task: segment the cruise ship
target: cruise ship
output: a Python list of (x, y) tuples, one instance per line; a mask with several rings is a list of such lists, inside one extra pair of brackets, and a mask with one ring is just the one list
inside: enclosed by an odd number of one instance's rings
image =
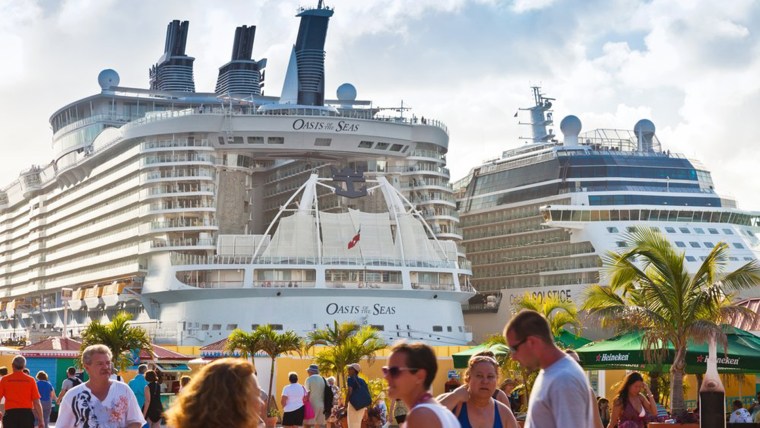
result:
[(164, 52), (150, 69), (148, 89), (121, 87), (118, 72), (104, 69), (98, 76), (100, 92), (68, 104), (51, 115), (53, 161), (24, 170), (16, 180), (0, 189), (0, 339), (36, 338), (59, 334), (76, 336), (92, 320), (107, 322), (119, 311), (126, 311), (160, 343), (202, 345), (223, 339), (235, 328), (247, 330), (266, 324), (303, 335), (338, 320), (375, 326), (385, 340), (412, 339), (440, 345), (462, 345), (472, 339), (463, 319), (462, 304), (475, 294), (470, 283), (471, 269), (459, 242), (462, 237), (446, 160), (449, 137), (445, 125), (433, 119), (415, 116), (405, 109), (383, 109), (356, 98), (356, 88), (348, 83), (338, 86), (335, 99), (325, 99), (324, 48), (329, 21), (335, 11), (319, 2), (316, 8), (299, 8), (300, 25), (280, 96), (263, 95), (266, 59), (253, 59), (255, 25), (236, 28), (230, 62), (221, 65), (214, 93), (196, 92), (193, 71), (194, 58), (187, 53), (188, 21), (172, 21), (167, 28)]
[[(526, 143), (472, 169), (466, 177), (456, 182), (455, 186), (465, 247), (473, 268), (473, 285), (479, 292), (465, 306), (465, 319), (478, 337), (493, 331), (493, 325), (503, 324), (509, 317), (515, 301), (527, 293), (533, 296), (554, 296), (580, 305), (584, 289), (590, 284), (604, 283), (601, 255), (626, 247), (624, 234), (636, 227), (652, 227), (664, 233), (676, 248), (684, 252), (687, 269), (694, 272), (717, 242), (726, 242), (731, 248), (726, 268), (732, 270), (760, 256), (760, 213), (739, 210), (734, 200), (716, 192), (710, 173), (702, 163), (662, 148), (651, 120), (641, 119), (631, 130), (599, 129), (582, 133), (582, 123), (577, 116), (566, 116), (560, 123), (561, 139), (553, 134), (553, 99), (545, 96), (538, 87), (533, 87), (533, 106), (520, 110), (530, 117), (531, 136)], [(747, 292), (747, 297), (760, 295), (757, 288)]]

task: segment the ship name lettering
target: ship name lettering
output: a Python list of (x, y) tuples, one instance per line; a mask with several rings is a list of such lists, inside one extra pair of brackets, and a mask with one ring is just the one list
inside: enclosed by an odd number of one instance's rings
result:
[(386, 306), (379, 304), (375, 304), (373, 308), (374, 310), (373, 315), (392, 315), (396, 313), (396, 308), (392, 306)]
[(359, 124), (351, 124), (341, 120), (338, 124), (337, 132), (355, 132), (359, 130)]
[(343, 314), (360, 314), (360, 307), (353, 305), (339, 305), (336, 303), (329, 303), (326, 308), (326, 312), (328, 315)]

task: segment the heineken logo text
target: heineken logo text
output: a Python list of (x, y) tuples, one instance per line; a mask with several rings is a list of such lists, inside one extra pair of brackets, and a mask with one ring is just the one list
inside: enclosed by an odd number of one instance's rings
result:
[(596, 359), (597, 361), (606, 362), (628, 361), (629, 357), (629, 354), (617, 353), (619, 354), (608, 354), (598, 354)]

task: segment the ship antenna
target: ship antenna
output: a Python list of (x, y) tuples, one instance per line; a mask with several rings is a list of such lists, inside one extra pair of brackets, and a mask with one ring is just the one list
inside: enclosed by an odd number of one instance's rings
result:
[(317, 9), (322, 9), (323, 4), (323, 0), (319, 0), (318, 3)]

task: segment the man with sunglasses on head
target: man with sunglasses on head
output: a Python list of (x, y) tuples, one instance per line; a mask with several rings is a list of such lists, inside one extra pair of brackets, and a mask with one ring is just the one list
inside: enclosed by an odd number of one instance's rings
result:
[(595, 403), (591, 404), (590, 385), (580, 366), (569, 356), (555, 345), (547, 320), (537, 312), (529, 310), (523, 310), (513, 317), (507, 325), (504, 333), (513, 359), (529, 370), (541, 369), (532, 389), (524, 428), (589, 427), (594, 427)]

